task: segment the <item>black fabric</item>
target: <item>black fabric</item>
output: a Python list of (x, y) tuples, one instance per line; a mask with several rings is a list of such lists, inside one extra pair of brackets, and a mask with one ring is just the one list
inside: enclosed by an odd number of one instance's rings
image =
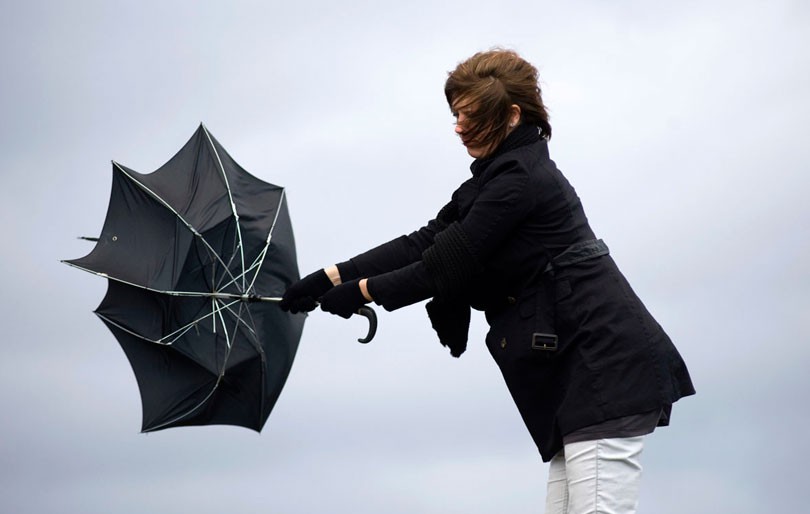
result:
[[(259, 180), (240, 167), (202, 125), (182, 149), (164, 165), (151, 174), (142, 174), (113, 162), (113, 183), (107, 215), (98, 242), (89, 255), (66, 263), (109, 277), (107, 294), (95, 312), (117, 338), (133, 368), (141, 394), (144, 432), (184, 425), (231, 424), (261, 430), (282, 389), (296, 353), (305, 317), (282, 312), (274, 303), (251, 301), (257, 297), (277, 297), (298, 277), (294, 239), (283, 188)], [(234, 295), (228, 300), (216, 295)]]
[(318, 304), (316, 300), (333, 287), (333, 284), (324, 270), (320, 269), (308, 275), (288, 288), (279, 303), (279, 307), (284, 311), (288, 311), (292, 313), (309, 312), (315, 309)]
[(468, 284), (471, 278), (482, 271), (483, 267), (471, 249), (471, 245), (463, 227), (457, 222), (453, 222), (435, 237), (434, 242), (423, 254), (423, 260), (436, 286), (436, 295), (446, 298), (451, 298), (459, 295)]
[(476, 159), (470, 167), (474, 177), (480, 176), (483, 171), (496, 159), (502, 155), (513, 150), (535, 143), (541, 140), (540, 132), (538, 127), (528, 124), (520, 124), (513, 130), (492, 154), (484, 158)]
[(436, 332), (441, 344), (449, 349), (452, 357), (459, 357), (465, 352), (467, 345), (471, 311), (470, 307), (466, 302), (436, 298), (426, 303), (426, 309), (433, 328)]
[(439, 211), (436, 217), (437, 222), (441, 224), (440, 229), (442, 230), (455, 221), (459, 220), (459, 210), (457, 202), (455, 200), (451, 200)]
[(337, 268), (340, 276), (341, 282), (345, 282), (353, 280), (362, 277), (362, 276), (357, 266), (350, 260), (335, 264)]
[(320, 305), (322, 310), (342, 317), (347, 319), (358, 312), (359, 309), (368, 302), (363, 295), (359, 285), (359, 278), (351, 281), (343, 283), (331, 289), (327, 292), (319, 299)]
[[(389, 311), (395, 310), (422, 300), (433, 297), (436, 293), (436, 286), (423, 260), (418, 260), (404, 267), (368, 278), (368, 289), (374, 301)], [(404, 282), (408, 282), (408, 288), (397, 287)]]
[(630, 415), (604, 421), (600, 423), (579, 429), (563, 436), (563, 443), (567, 445), (571, 443), (611, 438), (622, 438), (635, 437), (649, 434), (653, 432), (664, 414), (660, 408), (646, 413)]
[(609, 255), (609, 249), (602, 239), (595, 239), (577, 243), (569, 247), (555, 257), (551, 259), (545, 271), (551, 271), (555, 269), (573, 265), (587, 260), (605, 255)]

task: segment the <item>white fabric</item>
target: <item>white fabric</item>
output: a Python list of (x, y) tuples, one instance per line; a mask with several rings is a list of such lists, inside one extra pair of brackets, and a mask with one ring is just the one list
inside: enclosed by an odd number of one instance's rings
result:
[(640, 480), (642, 471), (640, 458), (643, 448), (643, 436), (636, 437), (600, 439), (567, 444), (552, 459), (550, 463), (545, 514), (632, 514), (637, 512)]

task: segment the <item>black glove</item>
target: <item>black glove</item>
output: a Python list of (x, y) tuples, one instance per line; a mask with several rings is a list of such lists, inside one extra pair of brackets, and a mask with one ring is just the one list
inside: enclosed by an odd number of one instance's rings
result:
[(360, 308), (368, 302), (363, 295), (359, 285), (359, 278), (336, 286), (324, 294), (319, 300), (322, 310), (348, 319), (352, 315), (356, 313)]
[(332, 288), (333, 284), (323, 269), (321, 269), (292, 284), (285, 292), (279, 304), (282, 310), (294, 313), (303, 312), (309, 312), (313, 310), (317, 307), (317, 299)]

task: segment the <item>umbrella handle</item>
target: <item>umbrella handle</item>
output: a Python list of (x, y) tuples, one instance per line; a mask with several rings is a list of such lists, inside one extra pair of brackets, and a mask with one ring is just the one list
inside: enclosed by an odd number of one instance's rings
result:
[(365, 344), (371, 341), (374, 337), (376, 333), (377, 329), (377, 318), (376, 313), (371, 307), (367, 306), (362, 306), (356, 313), (367, 318), (369, 322), (369, 329), (367, 335), (363, 338), (358, 338), (358, 342)]

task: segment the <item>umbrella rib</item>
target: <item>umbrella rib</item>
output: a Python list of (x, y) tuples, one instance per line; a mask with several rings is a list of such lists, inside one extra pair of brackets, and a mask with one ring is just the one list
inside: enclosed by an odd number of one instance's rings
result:
[(225, 374), (225, 369), (231, 353), (232, 347), (232, 342), (224, 318), (221, 313), (222, 308), (215, 307), (215, 312), (220, 318), (225, 335), (226, 343), (228, 349), (224, 358), (221, 369), (218, 371), (217, 380), (209, 393), (198, 404), (187, 411), (164, 423), (152, 428), (152, 430), (156, 430), (172, 424), (191, 415), (209, 401), (218, 388)]
[[(224, 274), (219, 278), (219, 282), (217, 285), (217, 290), (221, 290), (230, 285), (234, 283), (240, 278), (244, 278), (244, 272), (235, 275), (231, 275), (232, 279), (226, 283), (223, 284), (223, 281), (227, 278)], [(237, 252), (233, 251), (227, 264), (227, 268), (230, 269), (230, 267), (236, 257)], [(244, 288), (244, 280), (242, 280), (243, 286)]]
[(105, 321), (128, 333), (129, 334), (148, 342), (165, 346), (170, 346), (172, 343), (167, 343), (160, 340), (156, 340), (148, 338), (116, 322), (104, 315), (97, 312), (95, 312), (96, 315)]
[(223, 368), (220, 372), (221, 374), (224, 373), (224, 366), (230, 353), (232, 346), (232, 342), (226, 326), (224, 317), (222, 314), (223, 307), (219, 305), (219, 300), (215, 298), (213, 300), (214, 305), (213, 306), (212, 313), (219, 317), (220, 321), (222, 325), (225, 336), (226, 341), (226, 345), (228, 349), (226, 356), (223, 362)]
[(228, 349), (224, 358), (221, 369), (218, 370), (216, 382), (206, 396), (199, 403), (183, 413), (161, 424), (150, 428), (151, 432), (173, 424), (189, 416), (199, 409), (209, 401), (218, 388), (224, 376), (225, 370), (232, 348), (232, 342), (226, 326), (224, 318), (221, 313), (222, 309), (215, 307), (214, 311), (220, 318), (225, 335), (226, 343)]
[[(243, 278), (255, 269), (256, 271), (248, 287), (243, 290), (246, 291), (251, 291), (258, 276), (262, 264), (266, 256), (274, 227), (278, 218), (280, 207), (284, 197), (284, 189), (282, 189), (282, 194), (280, 203), (271, 226), (264, 246), (249, 267), (245, 267), (243, 262), (243, 273), (237, 275), (228, 282), (224, 284), (220, 283), (218, 286), (218, 291), (236, 282), (239, 278)], [(236, 254), (232, 255), (231, 262)]]
[[(232, 279), (225, 283), (220, 282), (217, 286), (217, 290), (222, 290), (230, 285), (235, 283), (239, 278), (243, 278), (243, 285), (244, 283), (244, 277), (247, 273), (247, 272), (253, 268), (252, 264), (251, 267), (246, 269), (241, 273), (235, 276), (231, 275)], [(231, 263), (235, 255), (234, 254), (231, 259)], [(250, 289), (243, 289), (244, 291), (248, 291)], [(230, 266), (230, 261), (229, 264)]]
[[(194, 235), (200, 239), (205, 246), (222, 265), (226, 273), (233, 278), (232, 274), (220, 256), (196, 228), (191, 225), (182, 215), (160, 196), (127, 172), (118, 162), (113, 161), (114, 166), (130, 180), (154, 198), (177, 217)], [(238, 229), (238, 219), (237, 217), (237, 231)], [(241, 242), (241, 234), (240, 237), (240, 244)]]
[[(238, 302), (231, 302), (231, 303), (223, 306), (223, 308), (227, 310), (232, 313), (235, 317), (237, 322), (243, 324), (255, 337), (256, 333), (254, 328), (247, 323), (242, 317), (241, 311), (243, 306), (240, 303), (239, 309), (240, 313), (235, 312), (231, 307)], [(248, 314), (251, 311), (247, 310)]]
[[(165, 336), (163, 336), (159, 342), (168, 346), (171, 346), (195, 325), (197, 321), (190, 323), (183, 327)], [(166, 343), (162, 342), (167, 339), (169, 339)]]
[[(167, 346), (171, 346), (195, 325), (200, 322), (213, 315), (215, 313), (206, 314), (194, 320), (157, 340), (151, 339), (128, 328), (116, 322), (104, 315), (96, 312), (96, 315), (113, 325), (126, 332), (147, 342)], [(229, 310), (235, 304), (240, 302), (234, 301), (227, 304), (223, 304), (223, 307)]]
[[(173, 423), (183, 418), (188, 416), (198, 409), (208, 401), (217, 388), (223, 375), (220, 373), (214, 386), (212, 389), (204, 399), (191, 409), (167, 422), (150, 429), (150, 431), (156, 430)], [(169, 346), (174, 342), (168, 343), (163, 342), (160, 340), (152, 340), (127, 328), (105, 316), (99, 313), (96, 313), (100, 318), (126, 332), (134, 336), (151, 343), (160, 344), (165, 346)]]
[[(226, 310), (234, 316), (236, 321), (235, 330), (240, 324), (244, 325), (249, 332), (250, 332), (254, 339), (257, 339), (257, 334), (255, 329), (243, 318), (241, 313), (242, 309), (242, 305), (240, 304), (238, 313), (231, 308), (235, 302), (226, 305), (224, 304), (218, 311), (221, 319), (221, 323), (225, 326), (224, 318), (221, 314), (221, 310)], [(257, 351), (261, 355), (263, 362), (265, 359), (265, 355), (261, 345), (256, 342), (251, 340), (250, 343)], [(250, 309), (246, 309), (246, 311), (250, 317), (252, 322), (255, 324)], [(230, 353), (230, 347), (229, 345), (228, 356)], [(227, 328), (226, 330), (226, 338), (227, 336)]]
[[(261, 370), (261, 384), (259, 388), (261, 392), (261, 402), (262, 408), (259, 412), (263, 411), (265, 403), (265, 393), (266, 367), (267, 357), (255, 330), (241, 315), (242, 306), (240, 303), (239, 310), (239, 314), (233, 312), (229, 305), (225, 307), (249, 330), (252, 337), (246, 337), (246, 339), (260, 357), (262, 363)], [(250, 319), (250, 322), (255, 326), (255, 321), (253, 318), (253, 314), (250, 309), (244, 309)]]
[[(202, 127), (213, 152), (216, 157), (227, 190), (232, 211), (236, 221), (237, 236), (238, 238), (242, 269), (244, 274), (245, 264), (244, 249), (239, 221), (239, 217), (225, 170), (218, 152), (206, 127), (203, 125)], [(242, 276), (242, 290), (245, 291), (245, 285), (244, 276)]]
[(219, 374), (215, 383), (207, 395), (199, 403), (183, 413), (161, 424), (149, 428), (149, 431), (156, 431), (173, 424), (180, 420), (189, 416), (202, 407), (213, 395), (218, 388), (223, 376)]
[[(214, 315), (213, 310), (211, 313), (207, 313), (204, 315), (190, 322), (184, 326), (179, 328), (173, 332), (162, 337), (161, 340), (173, 338), (168, 344), (172, 344), (188, 331), (195, 325), (209, 317)], [(234, 304), (242, 303), (237, 300), (236, 300), (223, 306), (228, 308)], [(174, 336), (177, 334), (176, 338)]]
[[(235, 318), (237, 325), (242, 324), (249, 331), (256, 341), (251, 341), (251, 345), (256, 349), (257, 353), (261, 354), (263, 361), (265, 358), (264, 350), (258, 342), (258, 337), (256, 329), (254, 328), (255, 324), (252, 313), (250, 309), (244, 309), (250, 319), (251, 323), (249, 323), (242, 315), (242, 304), (239, 305), (239, 312), (235, 312), (232, 307), (236, 302), (230, 302), (232, 303), (224, 304), (220, 310), (226, 310), (232, 314)], [(224, 326), (224, 320), (222, 322)]]
[[(257, 268), (260, 268), (263, 263), (263, 261), (268, 250), (268, 246), (266, 244), (262, 250), (258, 253), (256, 257), (249, 267), (246, 269), (246, 273), (250, 272)], [(253, 283), (255, 282), (256, 277), (255, 275), (251, 282), (250, 286), (248, 290), (253, 287)]]
[(279, 297), (252, 297), (248, 295), (242, 295), (226, 293), (193, 292), (191, 291), (171, 291), (155, 289), (111, 276), (103, 272), (99, 272), (82, 267), (64, 260), (62, 262), (70, 266), (106, 279), (111, 280), (144, 290), (156, 293), (179, 297), (208, 298), (230, 299), (244, 301), (248, 301), (252, 300), (270, 302), (278, 302), (282, 299)]
[[(255, 340), (251, 342), (255, 349), (261, 356), (263, 362), (267, 361), (266, 360), (266, 355), (262, 346), (254, 329), (253, 331), (250, 326), (244, 320), (243, 322), (253, 334)], [(253, 324), (255, 325), (255, 320), (253, 319), (253, 315), (249, 308), (247, 310), (247, 314)]]
[[(254, 274), (249, 286), (246, 290), (251, 291), (257, 278), (262, 266), (268, 250), (272, 237), (274, 229), (286, 197), (286, 189), (282, 188), (278, 206), (275, 215), (273, 222), (269, 230), (267, 238), (263, 249), (257, 258), (258, 262), (258, 266), (256, 266), (256, 273)], [(251, 269), (254, 267), (252, 264)]]

